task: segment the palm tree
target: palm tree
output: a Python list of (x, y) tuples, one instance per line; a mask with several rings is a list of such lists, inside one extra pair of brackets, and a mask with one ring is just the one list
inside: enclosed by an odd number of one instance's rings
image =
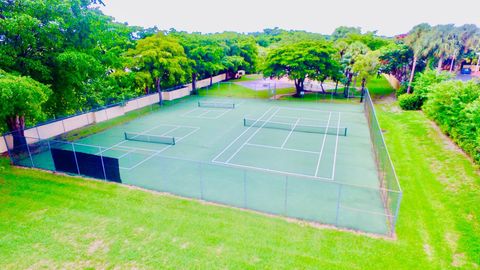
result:
[(411, 86), (414, 76), (416, 66), (419, 59), (427, 56), (432, 48), (428, 45), (434, 40), (434, 35), (431, 26), (425, 23), (416, 26), (410, 31), (405, 39), (405, 43), (410, 47), (411, 47), (414, 53), (414, 57), (409, 81), (407, 91), (408, 95), (411, 91)]

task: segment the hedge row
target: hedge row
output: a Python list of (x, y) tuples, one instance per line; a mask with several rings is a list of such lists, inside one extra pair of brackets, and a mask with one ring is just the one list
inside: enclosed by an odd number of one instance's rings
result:
[(427, 98), (422, 107), (427, 116), (435, 121), (445, 133), (449, 136), (467, 153), (474, 159), (477, 164), (480, 164), (480, 83), (473, 81), (466, 82), (456, 81), (444, 81), (439, 83), (435, 83), (429, 86)]

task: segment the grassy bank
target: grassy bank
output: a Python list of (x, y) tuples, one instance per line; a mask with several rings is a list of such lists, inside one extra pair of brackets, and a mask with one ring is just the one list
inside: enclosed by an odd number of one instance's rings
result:
[(378, 114), (404, 193), (395, 239), (385, 239), (325, 228), (318, 228), (277, 218), (129, 188), (124, 186), (12, 167), (2, 158), (0, 164), (0, 264), (3, 269), (34, 268), (115, 268), (218, 269), (461, 269), (477, 269), (480, 263), (480, 176), (472, 162), (444, 137), (421, 112), (402, 112), (395, 103), (384, 103), (377, 105)]

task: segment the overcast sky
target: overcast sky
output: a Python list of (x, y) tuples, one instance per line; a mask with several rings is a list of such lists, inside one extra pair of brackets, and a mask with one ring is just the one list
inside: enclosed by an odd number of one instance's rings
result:
[(156, 26), (161, 29), (166, 30), (173, 28), (190, 32), (196, 31), (205, 33), (226, 31), (249, 32), (259, 31), (277, 26), (286, 29), (304, 30), (326, 34), (330, 34), (338, 26), (360, 26), (364, 31), (371, 30), (378, 30), (378, 34), (390, 36), (406, 32), (415, 25), (424, 22), (432, 24), (442, 24), (453, 23), (458, 25), (468, 23), (480, 25), (480, 0), (447, 1), (443, 0), (403, 0), (399, 1), (377, 0), (287, 0), (239, 0), (235, 1), (223, 0), (169, 0), (165, 1), (143, 0), (104, 0), (106, 7), (102, 7), (103, 13), (115, 17), (117, 21), (139, 26), (148, 27)]

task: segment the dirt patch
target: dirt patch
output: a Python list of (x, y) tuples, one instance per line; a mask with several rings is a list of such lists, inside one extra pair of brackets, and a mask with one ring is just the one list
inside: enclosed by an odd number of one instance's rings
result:
[(429, 120), (431, 121), (429, 121), (436, 134), (442, 139), (443, 145), (445, 149), (456, 152), (461, 154), (465, 157), (469, 159), (472, 163), (474, 162), (472, 158), (459, 147), (450, 137), (443, 133), (439, 126), (433, 121)]
[(430, 246), (431, 245), (425, 244), (424, 244), (423, 248), (426, 254), (430, 261), (431, 259), (432, 261), (433, 253), (433, 252)]
[(102, 241), (104, 240), (96, 240), (92, 243), (91, 243), (87, 251), (88, 255), (92, 255), (98, 251), (105, 253), (109, 251), (108, 245), (107, 245)]
[(396, 97), (395, 94), (391, 94), (391, 95), (382, 96), (374, 98), (374, 100), (373, 100), (375, 104), (388, 104), (393, 103), (396, 101)]
[(456, 254), (453, 256), (452, 265), (454, 267), (462, 267), (464, 266), (466, 262), (466, 258), (465, 254), (461, 253), (462, 254)]

